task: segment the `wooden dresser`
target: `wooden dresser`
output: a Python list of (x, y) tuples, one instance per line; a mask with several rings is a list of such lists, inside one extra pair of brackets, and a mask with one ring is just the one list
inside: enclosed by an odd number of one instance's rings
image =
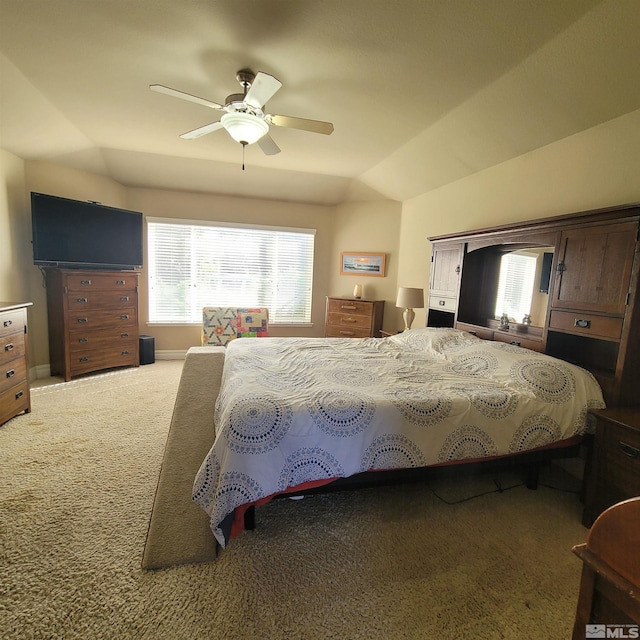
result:
[(33, 303), (14, 303), (0, 302), (0, 425), (24, 411), (28, 413), (31, 409), (27, 359), (28, 347), (27, 307)]
[(109, 271), (62, 269), (46, 269), (46, 275), (51, 375), (62, 375), (66, 381), (77, 375), (108, 368), (139, 365), (138, 294), (139, 273), (132, 271)]
[(325, 337), (379, 337), (382, 326), (384, 307), (384, 301), (369, 300), (349, 298), (326, 297)]

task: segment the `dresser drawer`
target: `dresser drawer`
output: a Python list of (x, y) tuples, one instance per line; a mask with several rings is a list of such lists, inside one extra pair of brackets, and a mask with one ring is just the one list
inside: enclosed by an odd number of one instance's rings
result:
[(342, 313), (334, 313), (330, 312), (327, 316), (327, 322), (331, 325), (339, 325), (344, 326), (347, 328), (363, 328), (370, 330), (372, 323), (372, 315), (353, 315)]
[(75, 274), (67, 274), (65, 281), (68, 291), (115, 290), (135, 291), (138, 284), (138, 279), (137, 274), (113, 272), (113, 274), (109, 273), (82, 273)]
[(69, 349), (70, 353), (81, 353), (88, 350), (114, 347), (132, 349), (138, 344), (137, 334), (126, 330), (126, 328), (109, 328), (107, 329), (85, 330), (71, 331), (69, 334)]
[(435, 309), (445, 311), (454, 312), (456, 311), (457, 299), (455, 298), (436, 296), (431, 295), (429, 298), (429, 309)]
[(24, 332), (24, 328), (26, 324), (26, 309), (16, 309), (9, 311), (3, 312), (0, 318), (0, 338), (20, 331)]
[(3, 362), (25, 356), (26, 351), (24, 327), (20, 324), (19, 330), (12, 334), (0, 336), (0, 362)]
[(371, 337), (371, 333), (370, 329), (365, 329), (361, 328), (336, 325), (325, 325), (325, 336), (327, 337), (358, 338)]
[(471, 324), (459, 322), (456, 322), (455, 327), (456, 329), (468, 332), (484, 340), (493, 340), (493, 336), (494, 334), (493, 330), (489, 328)]
[(89, 309), (84, 312), (75, 311), (69, 313), (69, 325), (70, 333), (80, 327), (87, 329), (115, 327), (119, 330), (123, 327), (137, 327), (137, 309), (133, 307), (131, 308), (109, 309)]
[(581, 335), (617, 340), (621, 337), (623, 321), (621, 318), (616, 318), (604, 316), (599, 316), (577, 312), (554, 311), (551, 314), (549, 327), (554, 330), (558, 330)]
[(122, 366), (133, 365), (137, 366), (139, 362), (139, 357), (138, 344), (133, 348), (129, 348), (125, 345), (119, 345), (115, 348), (112, 344), (109, 348), (95, 349), (89, 349), (81, 353), (74, 353), (70, 355), (70, 369), (71, 377), (92, 371), (102, 369)]
[(0, 365), (0, 391), (4, 391), (28, 379), (27, 378), (26, 359), (23, 357), (12, 360), (3, 362)]
[(0, 425), (23, 411), (28, 411), (30, 408), (29, 383), (25, 379), (4, 391), (0, 391)]
[(327, 313), (341, 313), (363, 315), (371, 316), (373, 312), (373, 304), (370, 302), (358, 300), (352, 300), (330, 299), (328, 303)]
[(122, 306), (137, 305), (137, 292), (133, 291), (97, 291), (69, 292), (67, 296), (67, 309), (75, 311), (82, 311), (83, 309), (106, 308), (115, 308), (120, 309)]

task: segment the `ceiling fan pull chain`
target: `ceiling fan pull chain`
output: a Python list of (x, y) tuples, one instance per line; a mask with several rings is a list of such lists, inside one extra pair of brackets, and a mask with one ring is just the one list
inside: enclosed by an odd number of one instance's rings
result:
[(242, 145), (242, 169), (244, 172), (245, 168), (245, 164), (244, 159), (245, 153), (246, 143), (241, 143)]

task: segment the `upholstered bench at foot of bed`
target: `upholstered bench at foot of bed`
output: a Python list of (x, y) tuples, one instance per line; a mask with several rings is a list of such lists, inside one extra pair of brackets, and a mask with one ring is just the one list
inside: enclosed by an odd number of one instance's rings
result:
[(159, 478), (141, 566), (146, 569), (157, 569), (185, 563), (209, 561), (216, 557), (217, 545), (210, 528), (209, 519), (206, 513), (192, 501), (192, 488), (197, 471), (213, 443), (214, 437), (214, 407), (219, 392), (225, 356), (225, 347), (192, 347), (188, 350), (181, 376)]

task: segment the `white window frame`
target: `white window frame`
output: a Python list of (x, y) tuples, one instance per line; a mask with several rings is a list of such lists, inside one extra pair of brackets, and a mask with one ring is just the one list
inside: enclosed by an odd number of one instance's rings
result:
[[(149, 324), (201, 324), (203, 306), (238, 307), (269, 307), (270, 324), (293, 326), (311, 326), (315, 229), (298, 228), (167, 218), (147, 217), (147, 261), (149, 300)], [(238, 257), (246, 259), (245, 268), (239, 268)], [(168, 264), (169, 259), (177, 265), (175, 269)], [(247, 245), (243, 252), (242, 241)]]
[(517, 252), (508, 253), (502, 256), (501, 261), (499, 281), (495, 312), (496, 319), (504, 313), (517, 322), (522, 322), (525, 314), (530, 314), (537, 267), (538, 254), (521, 250)]

